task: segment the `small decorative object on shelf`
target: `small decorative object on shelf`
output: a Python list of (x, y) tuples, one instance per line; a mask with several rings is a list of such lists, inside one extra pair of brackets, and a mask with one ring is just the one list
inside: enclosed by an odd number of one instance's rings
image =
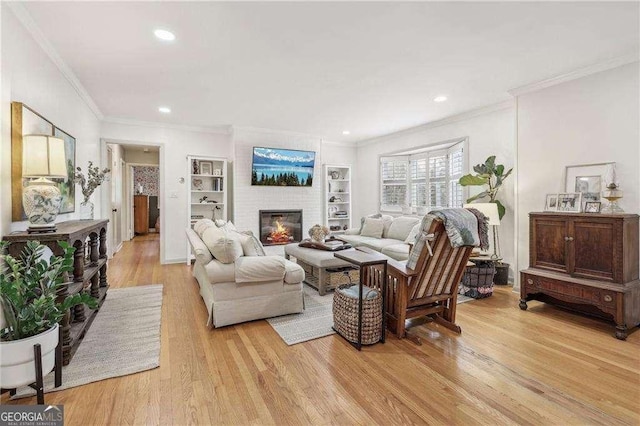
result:
[(617, 184), (612, 182), (607, 186), (607, 190), (603, 191), (603, 196), (609, 203), (603, 210), (602, 209), (603, 213), (616, 214), (624, 213), (624, 210), (618, 206), (618, 200), (622, 198), (623, 192), (619, 188)]
[(336, 170), (332, 171), (330, 173), (330, 178), (335, 180), (340, 178), (340, 173)]
[(200, 170), (198, 162), (196, 159), (193, 159), (192, 164), (192, 174), (200, 174)]
[(95, 190), (108, 178), (109, 168), (101, 169), (97, 166), (93, 166), (93, 162), (89, 160), (87, 170), (87, 177), (83, 173), (81, 167), (77, 167), (74, 177), (74, 182), (80, 184), (84, 198), (84, 199), (80, 206), (80, 219), (91, 220), (94, 218), (94, 207), (90, 199)]
[(309, 235), (313, 241), (318, 242), (323, 242), (326, 237), (330, 234), (330, 230), (325, 226), (319, 225), (321, 224), (317, 224), (312, 227), (308, 230)]

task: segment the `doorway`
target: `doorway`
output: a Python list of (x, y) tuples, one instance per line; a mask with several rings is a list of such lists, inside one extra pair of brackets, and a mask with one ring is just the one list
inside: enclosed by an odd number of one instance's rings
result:
[[(110, 235), (109, 255), (113, 257), (120, 249), (124, 241), (134, 240), (139, 242), (160, 239), (160, 257), (162, 262), (164, 250), (162, 240), (158, 237), (161, 230), (162, 215), (160, 214), (162, 202), (162, 192), (160, 159), (162, 144), (135, 143), (103, 140), (106, 151), (106, 161), (111, 170), (111, 181), (106, 199), (103, 199), (104, 207), (103, 214), (110, 219), (109, 231)], [(146, 216), (143, 221), (147, 226), (143, 228), (136, 227), (136, 217)], [(136, 210), (136, 199), (147, 201), (143, 207), (139, 204)], [(143, 237), (136, 240), (136, 236)]]

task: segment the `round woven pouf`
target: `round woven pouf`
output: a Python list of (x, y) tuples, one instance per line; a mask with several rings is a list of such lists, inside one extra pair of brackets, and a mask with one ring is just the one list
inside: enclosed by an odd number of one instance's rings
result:
[[(339, 333), (347, 340), (354, 343), (358, 343), (358, 306), (359, 302), (358, 285), (344, 285), (339, 287), (334, 291), (333, 310), (334, 328)], [(363, 293), (362, 340), (362, 344), (367, 345), (374, 344), (380, 341), (382, 333), (382, 296), (380, 291), (364, 286)]]

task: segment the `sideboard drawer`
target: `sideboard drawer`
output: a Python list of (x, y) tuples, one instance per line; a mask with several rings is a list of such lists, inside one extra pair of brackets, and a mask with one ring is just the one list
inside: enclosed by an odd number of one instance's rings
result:
[(615, 292), (591, 286), (578, 284), (541, 276), (532, 275), (524, 273), (522, 282), (523, 286), (522, 295), (525, 298), (528, 294), (541, 293), (563, 300), (574, 303), (580, 303), (592, 305), (604, 308), (608, 311), (615, 307), (617, 298)]

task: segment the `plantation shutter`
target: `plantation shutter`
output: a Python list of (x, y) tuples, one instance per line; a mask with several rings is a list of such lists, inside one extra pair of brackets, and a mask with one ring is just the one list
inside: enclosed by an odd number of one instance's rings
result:
[(407, 200), (408, 174), (409, 170), (408, 157), (404, 156), (396, 157), (381, 157), (381, 192), (380, 197), (381, 211), (394, 212), (402, 212), (404, 206), (408, 204)]

